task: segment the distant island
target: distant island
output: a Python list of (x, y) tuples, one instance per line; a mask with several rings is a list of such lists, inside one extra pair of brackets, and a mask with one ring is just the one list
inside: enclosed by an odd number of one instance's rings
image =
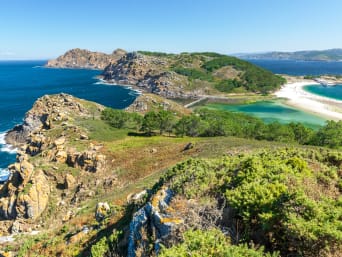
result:
[(281, 85), (285, 83), (285, 79), (251, 63), (234, 57), (211, 52), (174, 54), (144, 51), (130, 52), (128, 53), (123, 50), (116, 50), (111, 55), (79, 49), (72, 49), (56, 59), (48, 61), (46, 67), (61, 68), (75, 68), (104, 69), (101, 78), (107, 82), (119, 85), (128, 85), (133, 86), (142, 91), (159, 95), (168, 98), (200, 98), (207, 95), (214, 96), (223, 95), (227, 93), (257, 93), (266, 94), (279, 89)]
[(327, 50), (313, 50), (305, 51), (285, 52), (275, 51), (271, 52), (261, 53), (236, 54), (237, 57), (245, 59), (263, 59), (286, 60), (290, 60), (313, 61), (342, 61), (342, 49), (331, 49)]

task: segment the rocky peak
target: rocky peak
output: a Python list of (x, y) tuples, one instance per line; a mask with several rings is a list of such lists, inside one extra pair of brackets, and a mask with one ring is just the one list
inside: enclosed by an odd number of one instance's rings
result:
[[(18, 146), (24, 143), (28, 140), (30, 134), (38, 130), (43, 129), (47, 129), (51, 127), (53, 121), (64, 121), (70, 118), (74, 117), (91, 116), (92, 114), (88, 109), (83, 106), (79, 99), (67, 94), (62, 93), (55, 95), (46, 95), (38, 99), (34, 104), (31, 110), (26, 113), (23, 124), (17, 126), (8, 132), (5, 138), (6, 142), (12, 145)], [(97, 103), (96, 108), (99, 109), (105, 108)]]
[(114, 63), (127, 53), (122, 49), (117, 49), (111, 54), (107, 54), (99, 52), (93, 52), (88, 50), (76, 48), (68, 51), (63, 55), (54, 60), (49, 60), (45, 66), (55, 68), (74, 68), (97, 69), (103, 69), (110, 63)]

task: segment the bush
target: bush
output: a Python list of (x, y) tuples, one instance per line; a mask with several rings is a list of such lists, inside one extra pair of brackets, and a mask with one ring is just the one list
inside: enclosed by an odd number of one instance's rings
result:
[(184, 232), (184, 241), (180, 244), (167, 249), (164, 247), (159, 255), (161, 257), (219, 257), (223, 256), (228, 257), (275, 257), (279, 255), (277, 253), (271, 254), (264, 254), (262, 247), (258, 250), (248, 248), (246, 245), (231, 245), (229, 240), (221, 231), (214, 229), (206, 231), (196, 230), (195, 231), (191, 230)]
[[(267, 252), (280, 251), (282, 256), (324, 256), (323, 252), (336, 252), (342, 244), (342, 199), (341, 192), (337, 193), (341, 182), (341, 175), (336, 172), (342, 162), (342, 155), (336, 154), (336, 152), (313, 150), (308, 151), (295, 149), (284, 149), (276, 151), (266, 151), (244, 156), (227, 157), (215, 160), (204, 160), (192, 159), (179, 164), (167, 171), (158, 184), (165, 184), (176, 193), (190, 199), (199, 199), (210, 196), (220, 199), (224, 198), (232, 216), (225, 221), (225, 226), (236, 229), (234, 239), (238, 237), (239, 243), (253, 243), (259, 245), (265, 245)], [(188, 243), (175, 248), (181, 252), (186, 249), (192, 252)], [(323, 173), (328, 179), (320, 179)], [(198, 249), (203, 249), (200, 241)]]

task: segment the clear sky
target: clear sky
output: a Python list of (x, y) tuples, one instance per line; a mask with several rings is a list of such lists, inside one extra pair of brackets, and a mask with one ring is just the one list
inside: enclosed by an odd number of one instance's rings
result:
[(287, 51), (338, 48), (342, 48), (342, 0), (0, 0), (0, 59), (37, 59), (54, 58), (72, 48), (85, 48), (90, 50), (110, 53), (117, 48), (123, 48), (129, 51), (136, 50), (146, 50), (172, 52), (195, 51), (214, 51), (222, 53), (260, 52), (275, 50)]

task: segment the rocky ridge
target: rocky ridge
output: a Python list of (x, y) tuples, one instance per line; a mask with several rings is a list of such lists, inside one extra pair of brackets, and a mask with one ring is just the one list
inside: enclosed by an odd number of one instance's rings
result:
[(175, 72), (169, 70), (170, 63), (168, 59), (161, 57), (150, 56), (135, 52), (131, 52), (124, 56), (115, 63), (112, 63), (107, 66), (102, 73), (103, 79), (114, 84), (125, 85), (132, 85), (146, 92), (156, 94), (168, 98), (190, 98), (196, 96), (196, 92), (185, 92), (184, 87), (186, 83), (186, 79)]
[[(91, 193), (83, 183), (78, 183), (72, 174), (68, 172), (56, 173), (60, 165), (75, 168), (81, 171), (94, 173), (104, 170), (106, 166), (106, 156), (100, 153), (101, 146), (97, 146), (89, 142), (85, 131), (81, 131), (79, 127), (73, 125), (74, 118), (92, 117), (95, 112), (99, 112), (105, 107), (94, 103), (90, 104), (85, 101), (66, 94), (47, 95), (38, 99), (31, 110), (27, 113), (23, 124), (16, 127), (7, 134), (6, 139), (8, 143), (15, 144), (20, 148), (17, 153), (17, 159), (15, 163), (9, 166), (10, 179), (0, 186), (0, 221), (2, 233), (27, 231), (35, 228), (38, 219), (48, 207), (52, 198), (56, 197), (56, 195), (51, 196), (58, 184), (67, 189), (76, 190), (70, 195), (71, 201), (75, 204)], [(84, 149), (77, 150), (69, 144), (78, 134), (78, 140), (84, 141)], [(38, 160), (35, 156), (39, 156)]]
[(98, 52), (94, 52), (87, 50), (77, 48), (68, 51), (63, 55), (54, 60), (49, 60), (45, 67), (58, 68), (75, 68), (94, 69), (98, 69), (103, 70), (109, 63), (115, 63), (119, 59), (126, 54), (126, 51), (122, 49), (117, 49), (111, 54), (107, 54)]

